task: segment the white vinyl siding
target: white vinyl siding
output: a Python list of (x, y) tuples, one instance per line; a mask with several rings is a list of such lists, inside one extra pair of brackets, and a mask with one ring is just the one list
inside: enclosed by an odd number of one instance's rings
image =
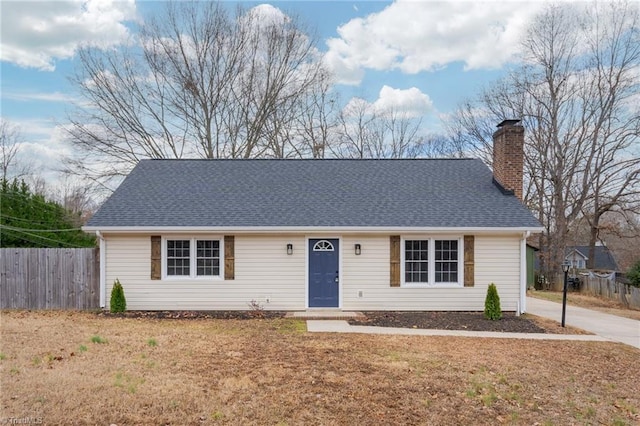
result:
[[(305, 310), (307, 289), (307, 250), (308, 238), (317, 238), (311, 235), (235, 235), (235, 280), (225, 280), (221, 262), (221, 277), (190, 279), (183, 278), (155, 280), (150, 279), (151, 250), (150, 235), (105, 235), (106, 308), (108, 307), (113, 282), (117, 277), (123, 285), (129, 310), (247, 310), (252, 299), (268, 310)], [(340, 237), (340, 307), (344, 310), (435, 310), (482, 311), (488, 285), (492, 282), (497, 285), (503, 311), (514, 311), (518, 307), (520, 284), (520, 235), (506, 236), (475, 236), (475, 287), (443, 287), (411, 288), (390, 286), (390, 248), (388, 235), (335, 235), (331, 237)], [(287, 255), (287, 244), (293, 244), (293, 255)], [(361, 255), (355, 255), (355, 244), (361, 244)], [(206, 239), (206, 236), (192, 235), (191, 237)]]
[[(106, 235), (106, 306), (109, 306), (110, 295), (114, 280), (118, 278), (123, 285), (129, 310), (248, 310), (250, 301), (255, 300), (268, 310), (304, 310), (306, 293), (305, 282), (305, 237), (301, 235), (295, 236), (235, 236), (235, 280), (225, 280), (220, 277), (200, 277), (192, 279), (165, 277), (161, 280), (150, 280), (150, 258), (151, 254), (150, 235), (142, 236)], [(288, 243), (293, 244), (293, 254), (288, 256), (285, 249)], [(208, 239), (197, 235), (197, 239)]]
[[(520, 283), (520, 235), (507, 237), (497, 236), (475, 236), (475, 287), (390, 287), (390, 250), (388, 237), (366, 236), (343, 236), (343, 251), (342, 310), (403, 310), (460, 311), (482, 311), (488, 285), (492, 282), (496, 284), (501, 300), (501, 308), (506, 311), (515, 311), (518, 306)], [(355, 256), (353, 247), (356, 243), (361, 244), (362, 252), (360, 256)]]
[(586, 267), (586, 258), (579, 253), (574, 250), (574, 251), (565, 257), (565, 260), (569, 261), (571, 265), (572, 268), (577, 269), (585, 269)]

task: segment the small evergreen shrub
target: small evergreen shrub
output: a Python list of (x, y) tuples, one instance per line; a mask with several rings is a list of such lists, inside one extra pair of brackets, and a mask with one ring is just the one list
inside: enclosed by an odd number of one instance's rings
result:
[(110, 305), (110, 311), (113, 313), (124, 312), (126, 309), (126, 301), (124, 293), (124, 289), (118, 279), (116, 279), (113, 286), (111, 294)]
[(631, 285), (636, 287), (640, 287), (640, 261), (638, 261), (631, 267), (627, 274), (627, 278), (629, 279)]
[(500, 304), (500, 299), (495, 284), (491, 283), (488, 288), (485, 303), (484, 315), (486, 319), (493, 320), (498, 320), (502, 318), (502, 314)]

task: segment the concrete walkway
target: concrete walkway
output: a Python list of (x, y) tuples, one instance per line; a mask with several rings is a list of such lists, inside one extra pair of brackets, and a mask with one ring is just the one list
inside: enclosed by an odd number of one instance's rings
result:
[[(640, 321), (608, 314), (593, 310), (578, 307), (567, 304), (565, 320), (565, 324), (591, 332), (608, 340), (624, 343), (640, 349)], [(555, 320), (561, 323), (562, 313), (562, 304), (554, 302), (528, 297), (527, 300), (527, 312), (531, 314)]]
[[(602, 341), (616, 341), (640, 348), (640, 321), (630, 319), (602, 313), (597, 311), (567, 305), (565, 324), (594, 333), (596, 335), (575, 335), (531, 333), (486, 332), (457, 330), (393, 328), (370, 326), (352, 326), (345, 320), (307, 320), (307, 331), (313, 332), (356, 333), (406, 335), (439, 336), (476, 337), (512, 339), (553, 340)], [(533, 298), (527, 298), (527, 313), (561, 322), (562, 304)]]
[(595, 335), (568, 335), (536, 333), (485, 332), (481, 331), (450, 330), (424, 329), (397, 328), (370, 326), (352, 326), (345, 320), (307, 320), (307, 331), (312, 332), (355, 333), (397, 335), (443, 336), (496, 338), (507, 339), (557, 340), (601, 341), (608, 341), (608, 339)]

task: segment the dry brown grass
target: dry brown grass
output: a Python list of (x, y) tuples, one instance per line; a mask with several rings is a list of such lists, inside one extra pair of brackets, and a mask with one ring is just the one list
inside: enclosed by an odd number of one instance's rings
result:
[[(606, 298), (586, 295), (578, 293), (567, 292), (567, 303), (572, 305), (596, 310), (613, 315), (616, 315), (637, 320), (640, 320), (640, 310), (627, 307), (620, 302)], [(529, 296), (552, 301), (562, 303), (562, 292), (546, 291), (538, 291), (530, 291), (526, 294)]]
[[(362, 425), (377, 424), (563, 424), (637, 424), (640, 420), (640, 384), (636, 378), (640, 351), (625, 345), (601, 342), (532, 341), (443, 337), (306, 334), (303, 321), (286, 320), (163, 320), (101, 317), (83, 312), (10, 312), (1, 313), (2, 344), (0, 366), (2, 411), (0, 422), (12, 419), (41, 419), (46, 424), (198, 424)], [(92, 343), (92, 336), (103, 338), (107, 343)]]

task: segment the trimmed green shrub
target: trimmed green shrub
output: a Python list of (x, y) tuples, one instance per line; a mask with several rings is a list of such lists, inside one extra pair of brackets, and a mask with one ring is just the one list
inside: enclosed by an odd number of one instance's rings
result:
[(113, 313), (124, 312), (126, 309), (126, 301), (124, 293), (124, 289), (118, 279), (116, 279), (113, 286), (111, 294), (110, 305), (110, 311)]
[(636, 287), (640, 287), (640, 260), (633, 265), (627, 273), (627, 277), (629, 280), (631, 285)]
[(484, 315), (486, 319), (493, 320), (498, 320), (502, 318), (502, 313), (500, 305), (500, 299), (495, 284), (491, 283), (488, 288), (485, 303)]

